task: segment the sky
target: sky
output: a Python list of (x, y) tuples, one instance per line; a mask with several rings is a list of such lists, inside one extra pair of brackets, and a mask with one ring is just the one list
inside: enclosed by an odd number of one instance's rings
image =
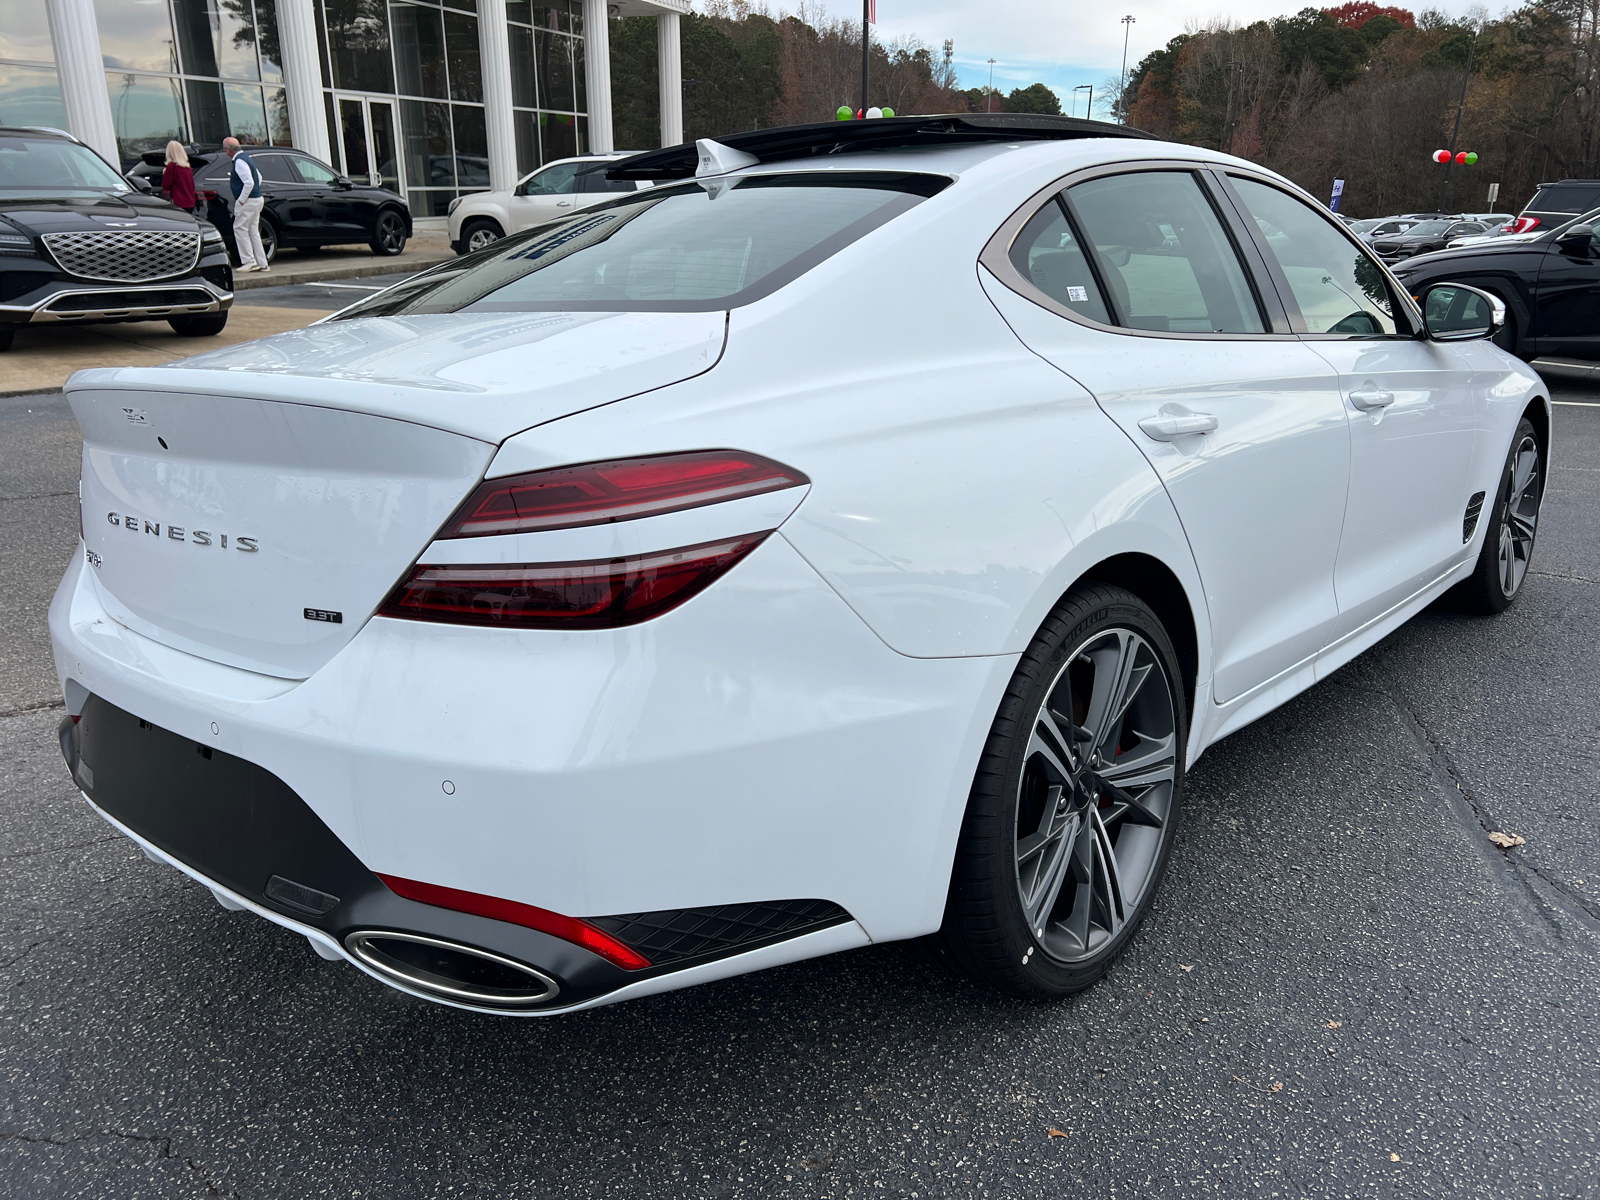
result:
[[(946, 37), (954, 40), (954, 57), (964, 87), (984, 86), (989, 80), (989, 58), (994, 57), (994, 85), (1004, 91), (1042, 81), (1059, 94), (1064, 110), (1084, 116), (1088, 93), (1076, 92), (1076, 107), (1070, 107), (1077, 85), (1093, 84), (1097, 111), (1101, 116), (1105, 84), (1118, 78), (1123, 56), (1123, 15), (1134, 15), (1127, 52), (1128, 69), (1192, 23), (1202, 24), (1223, 12), (1211, 0), (1114, 0), (1106, 5), (1064, 4), (1057, 0), (877, 0), (877, 35), (885, 39), (914, 34), (938, 51)], [(1340, 0), (1235, 0), (1224, 13), (1238, 24), (1293, 13), (1308, 4), (1328, 8)], [(1438, 0), (1431, 4), (1407, 5), (1404, 0), (1388, 0), (1417, 11), (1431, 6), (1455, 16), (1482, 5), (1472, 0)], [(843, 15), (857, 11), (851, 0), (834, 0), (826, 5), (830, 13)], [(1504, 5), (1489, 3), (1490, 10), (1497, 13)]]

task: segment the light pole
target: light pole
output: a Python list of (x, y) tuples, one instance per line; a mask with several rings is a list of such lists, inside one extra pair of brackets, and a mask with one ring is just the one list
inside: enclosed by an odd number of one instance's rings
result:
[(994, 67), (997, 60), (991, 57), (987, 61), (990, 68), (989, 82), (986, 94), (986, 113), (993, 112), (993, 81)]
[(1078, 85), (1073, 89), (1074, 101), (1076, 92), (1082, 90), (1086, 90), (1089, 92), (1085, 119), (1092, 119), (1093, 85), (1088, 83), (1087, 85)]
[(1124, 16), (1121, 20), (1125, 28), (1125, 40), (1119, 86), (1119, 94), (1117, 103), (1119, 109), (1120, 123), (1126, 124), (1127, 108), (1125, 94), (1127, 78), (1126, 73), (1127, 56), (1131, 26), (1137, 20), (1132, 14)]

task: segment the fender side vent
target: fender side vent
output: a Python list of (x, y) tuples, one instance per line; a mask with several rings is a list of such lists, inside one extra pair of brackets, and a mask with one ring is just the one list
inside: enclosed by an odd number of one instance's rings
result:
[(1471, 540), (1480, 516), (1486, 493), (1480, 490), (1471, 496), (1465, 510), (1463, 520), (1463, 545)]
[(658, 967), (693, 959), (725, 957), (850, 920), (849, 914), (839, 905), (825, 900), (807, 899), (750, 903), (590, 918), (591, 922), (650, 959)]

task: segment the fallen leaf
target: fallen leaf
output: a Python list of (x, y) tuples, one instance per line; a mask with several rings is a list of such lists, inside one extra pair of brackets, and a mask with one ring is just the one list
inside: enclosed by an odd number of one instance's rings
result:
[(1054, 1127), (1050, 1127), (1047, 1131), (1047, 1138), (1068, 1138), (1070, 1134)]
[(1488, 833), (1488, 839), (1496, 845), (1504, 849), (1508, 849), (1512, 847), (1525, 844), (1525, 839), (1520, 835), (1497, 831)]
[(1330, 1029), (1337, 1029), (1342, 1027), (1343, 1022), (1334, 1020), (1328, 1020), (1326, 1023), (1326, 1027)]
[(1284, 1086), (1282, 1082), (1278, 1081), (1274, 1081), (1267, 1090), (1272, 1093), (1280, 1092)]
[(1400, 1162), (1400, 1156), (1395, 1153), (1391, 1153), (1389, 1157), (1391, 1162)]
[(1192, 972), (1194, 968), (1193, 965), (1187, 964), (1179, 964), (1181, 970), (1187, 973)]

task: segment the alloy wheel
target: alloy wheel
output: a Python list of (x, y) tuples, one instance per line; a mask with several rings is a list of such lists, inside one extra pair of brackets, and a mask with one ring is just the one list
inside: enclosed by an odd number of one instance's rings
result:
[(1538, 445), (1532, 436), (1524, 436), (1513, 455), (1502, 490), (1498, 563), (1500, 584), (1505, 597), (1515, 596), (1526, 574), (1534, 544), (1543, 484)]
[(499, 239), (499, 235), (489, 228), (481, 226), (472, 230), (467, 239), (467, 248), (470, 253), (481, 250)]
[(388, 254), (398, 254), (404, 249), (405, 235), (403, 220), (396, 214), (391, 212), (380, 217), (377, 229), (377, 240)]
[(1049, 957), (1072, 964), (1095, 955), (1118, 935), (1150, 893), (1169, 831), (1177, 764), (1177, 719), (1171, 683), (1153, 647), (1132, 629), (1114, 628), (1095, 633), (1067, 656), (1034, 719), (1016, 798), (1015, 857), (1018, 894), (1029, 930)]

